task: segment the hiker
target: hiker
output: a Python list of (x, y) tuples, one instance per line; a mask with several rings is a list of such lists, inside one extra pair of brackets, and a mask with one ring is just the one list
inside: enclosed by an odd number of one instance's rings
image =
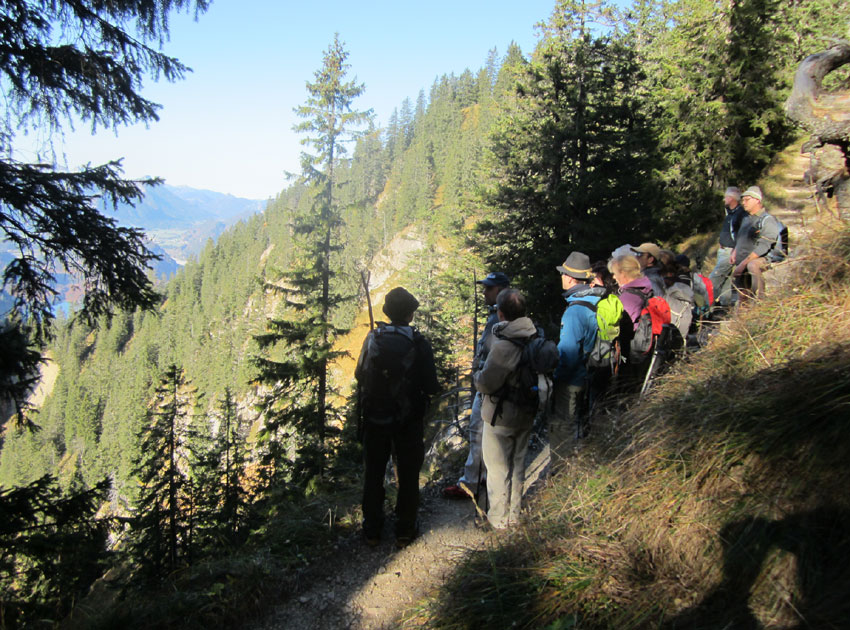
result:
[(586, 356), (593, 346), (598, 328), (594, 311), (588, 308), (570, 307), (570, 302), (583, 301), (596, 304), (605, 293), (604, 287), (591, 287), (588, 283), (593, 275), (588, 255), (575, 251), (570, 253), (564, 263), (556, 267), (561, 276), (561, 282), (567, 304), (561, 320), (560, 338), (558, 343), (559, 361), (554, 373), (554, 406), (549, 418), (549, 430), (550, 456), (554, 467), (560, 465), (566, 456), (570, 435), (582, 436), (586, 430), (586, 419), (581, 416), (581, 404), (587, 383)]
[(621, 370), (618, 389), (626, 391), (639, 388), (645, 377), (648, 362), (638, 363), (632, 359), (631, 342), (634, 334), (638, 327), (642, 311), (649, 298), (654, 295), (650, 280), (642, 273), (640, 262), (636, 256), (627, 254), (616, 257), (609, 261), (609, 268), (619, 287), (618, 294), (629, 319), (620, 336), (621, 340), (621, 352), (626, 361)]
[(642, 272), (650, 281), (653, 292), (655, 296), (663, 297), (666, 291), (666, 287), (661, 272), (662, 263), (661, 258), (661, 248), (657, 245), (653, 243), (644, 243), (639, 246), (631, 248), (638, 260)]
[(526, 300), (517, 289), (504, 289), (497, 296), (497, 316), (499, 321), (492, 329), (493, 340), (486, 359), (474, 376), (474, 383), (483, 400), (481, 412), (483, 423), (482, 454), (487, 471), (488, 521), (496, 529), (503, 529), (518, 522), (521, 509), (521, 500), (525, 475), (525, 457), (537, 407), (524, 405), (505, 393), (505, 389), (516, 385), (517, 371), (523, 350), (522, 344), (510, 340), (526, 340), (537, 335), (537, 328), (526, 315)]
[(612, 294), (616, 294), (618, 288), (608, 267), (607, 261), (597, 261), (591, 265), (592, 276), (589, 285), (592, 287), (603, 287), (605, 290), (605, 295)]
[(678, 349), (683, 347), (689, 331), (693, 317), (693, 311), (695, 304), (695, 298), (692, 286), (692, 280), (689, 269), (681, 267), (676, 261), (676, 256), (671, 250), (661, 250), (662, 270), (662, 276), (664, 280), (666, 289), (664, 296), (670, 307), (671, 313), (671, 322), (678, 332), (673, 343), (673, 348)]
[(737, 237), (742, 221), (748, 215), (741, 204), (741, 193), (737, 187), (732, 186), (726, 189), (724, 196), (724, 204), (725, 214), (718, 239), (719, 245), (715, 267), (709, 276), (714, 289), (715, 300), (720, 306), (727, 308), (733, 304), (736, 298), (736, 294), (732, 289), (732, 272), (734, 267), (730, 259), (735, 247)]
[(712, 281), (691, 268), (691, 259), (685, 254), (677, 254), (674, 260), (680, 271), (680, 277), (684, 282), (686, 273), (694, 296), (694, 316), (701, 316), (706, 314), (714, 301), (714, 289)]
[[(481, 411), (483, 400), (481, 392), (476, 392), (473, 399), (468, 428), (469, 450), (463, 473), (457, 484), (446, 487), (442, 492), (444, 497), (452, 499), (467, 499), (471, 496), (460, 487), (462, 483), (477, 499), (480, 487), (486, 480), (486, 469), (483, 464), (481, 453), (482, 443), (482, 416)], [(510, 286), (510, 278), (502, 272), (491, 272), (483, 279), (476, 282), (482, 286), (482, 292), (488, 311), (488, 318), (476, 348), (476, 353), (473, 359), (472, 372), (476, 373), (486, 361), (492, 340), (491, 334), (493, 326), (499, 322), (497, 313), (496, 300), (499, 293)]]
[(641, 271), (641, 265), (637, 257), (633, 255), (622, 255), (609, 260), (609, 268), (619, 287), (619, 295), (625, 310), (628, 314), (633, 324), (633, 329), (637, 328), (638, 323), (644, 303), (653, 293), (651, 282)]
[[(752, 186), (743, 193), (741, 202), (747, 214), (739, 229), (734, 250), (730, 257), (730, 262), (735, 266), (733, 273), (735, 284), (742, 291), (742, 296), (763, 297), (765, 286), (763, 273), (768, 262), (767, 257), (775, 246), (780, 235), (780, 226), (777, 220), (764, 209), (762, 190), (757, 186)], [(743, 286), (743, 275), (745, 271), (750, 274), (752, 287), (749, 291)]]
[(383, 526), (384, 478), (391, 451), (396, 455), (398, 490), (396, 505), (395, 541), (400, 548), (408, 544), (418, 535), (419, 473), (424, 460), (424, 416), (429, 403), (429, 397), (439, 391), (432, 346), (411, 324), (420, 302), (402, 287), (396, 287), (387, 293), (382, 311), (390, 318), (390, 324), (379, 323), (378, 327), (370, 332), (364, 342), (355, 372), (360, 395), (363, 424), (362, 439), (365, 469), (362, 507), (363, 511), (363, 534), (368, 545), (374, 546), (379, 543)]

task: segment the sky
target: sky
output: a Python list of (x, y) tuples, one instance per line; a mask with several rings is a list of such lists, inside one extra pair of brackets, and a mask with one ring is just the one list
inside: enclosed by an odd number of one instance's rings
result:
[(215, 0), (196, 22), (190, 14), (172, 14), (169, 40), (162, 49), (194, 70), (177, 83), (145, 81), (142, 95), (162, 105), (159, 122), (118, 129), (99, 131), (94, 137), (88, 127), (67, 135), (63, 153), (70, 168), (122, 158), (126, 177), (161, 176), (170, 184), (206, 189), (252, 199), (272, 198), (288, 185), (285, 173), (300, 171), (301, 135), (291, 129), (299, 121), (292, 109), (307, 100), (306, 82), (312, 80), (336, 31), (349, 53), (349, 77), (365, 85), (365, 93), (352, 104), (359, 110), (373, 109), (377, 126), (384, 127), (391, 114), (408, 97), (414, 104), (421, 89), (427, 95), (435, 79), (445, 74), (461, 74), (467, 67), (474, 73), (486, 63), (488, 51), (496, 47), (500, 59), (514, 40), (528, 56), (537, 42), (537, 23), (547, 20), (556, 0), (431, 0), (427, 2), (326, 0), (319, 2), (264, 0)]

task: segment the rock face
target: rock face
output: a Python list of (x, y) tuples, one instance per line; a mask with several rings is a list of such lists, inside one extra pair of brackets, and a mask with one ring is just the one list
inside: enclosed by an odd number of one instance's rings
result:
[(803, 145), (802, 152), (807, 153), (816, 152), (824, 146), (827, 150), (820, 150), (814, 157), (812, 170), (808, 174), (812, 182), (816, 184), (820, 194), (836, 195), (840, 217), (850, 221), (850, 163), (848, 159), (848, 147), (850, 143), (850, 89), (828, 91), (823, 89), (823, 80), (829, 73), (850, 62), (850, 41), (838, 41), (825, 51), (807, 57), (800, 65), (796, 73), (793, 90), (785, 105), (787, 116), (801, 124), (812, 133), (812, 138)]

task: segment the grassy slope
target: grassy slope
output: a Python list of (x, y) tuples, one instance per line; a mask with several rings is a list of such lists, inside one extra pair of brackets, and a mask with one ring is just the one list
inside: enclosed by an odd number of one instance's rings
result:
[[(488, 551), (472, 555), (438, 596), (410, 615), (408, 626), (436, 628), (520, 627), (533, 628), (850, 628), (850, 499), (846, 463), (850, 458), (850, 305), (850, 229), (832, 223), (826, 213), (804, 228), (819, 224), (791, 271), (784, 269), (785, 287), (773, 286), (768, 298), (743, 310), (708, 347), (664, 377), (646, 402), (613, 409), (595, 421), (593, 436), (576, 453), (569, 467), (536, 498), (526, 525)], [(782, 155), (764, 182), (766, 192), (775, 202), (794, 197), (792, 178), (778, 171), (800, 163)]]

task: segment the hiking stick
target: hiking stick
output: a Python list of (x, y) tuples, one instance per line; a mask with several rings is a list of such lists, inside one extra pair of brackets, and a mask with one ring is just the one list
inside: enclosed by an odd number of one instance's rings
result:
[(658, 350), (660, 335), (654, 335), (654, 346), (652, 355), (642, 387), (640, 391), (640, 397), (643, 397), (646, 393), (653, 378), (654, 374), (653, 374), (659, 353), (659, 348)]
[[(360, 383), (358, 381), (356, 389), (355, 411), (357, 422), (357, 441), (362, 443), (365, 429), (362, 414), (363, 401), (362, 400), (362, 392)], [(361, 271), (361, 277), (366, 297), (368, 308), (370, 327), (370, 331), (374, 330), (374, 320), (369, 289), (369, 282), (371, 274), (366, 268)]]
[(370, 325), (370, 330), (374, 330), (375, 326), (369, 288), (369, 282), (371, 274), (366, 268), (361, 271), (361, 277), (366, 297), (368, 309)]
[(473, 363), (477, 354), (478, 334), (478, 315), (479, 311), (478, 304), (477, 277), (477, 273), (473, 269), (473, 278), (474, 282), (473, 286), (474, 304), (473, 336)]

